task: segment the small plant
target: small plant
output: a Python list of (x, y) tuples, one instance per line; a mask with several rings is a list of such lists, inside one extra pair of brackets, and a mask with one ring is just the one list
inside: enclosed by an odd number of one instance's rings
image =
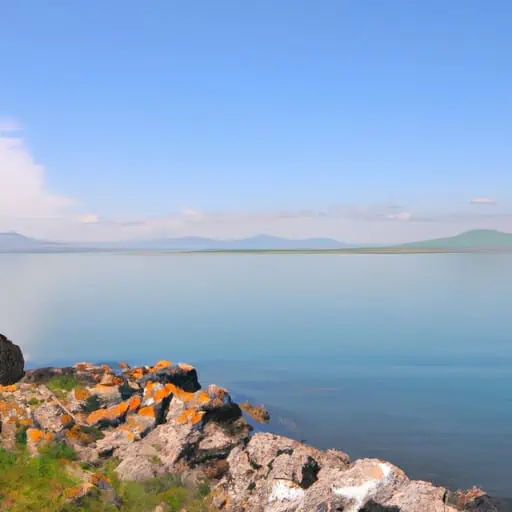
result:
[(77, 455), (74, 449), (66, 444), (61, 442), (53, 442), (49, 444), (44, 446), (42, 446), (39, 450), (41, 454), (53, 459), (77, 460)]
[(27, 427), (25, 426), (22, 426), (18, 427), (15, 433), (15, 437), (16, 445), (22, 448), (26, 446), (27, 444)]
[(161, 464), (161, 459), (156, 455), (152, 455), (149, 459), (150, 463), (154, 465), (158, 465)]
[(78, 381), (74, 376), (70, 375), (66, 375), (62, 376), (56, 376), (52, 378), (48, 381), (47, 386), (56, 396), (60, 397), (64, 397), (66, 393), (74, 389), (78, 385)]
[(32, 397), (28, 402), (29, 405), (31, 406), (35, 406), (41, 404), (41, 401), (38, 399), (34, 397)]
[(198, 487), (197, 492), (198, 497), (202, 499), (206, 498), (209, 495), (210, 491), (210, 485), (208, 481), (207, 480), (203, 480), (199, 483)]
[(183, 509), (187, 501), (188, 497), (187, 490), (182, 487), (176, 487), (171, 489), (166, 492), (164, 497), (163, 502), (170, 507), (171, 511), (177, 512)]

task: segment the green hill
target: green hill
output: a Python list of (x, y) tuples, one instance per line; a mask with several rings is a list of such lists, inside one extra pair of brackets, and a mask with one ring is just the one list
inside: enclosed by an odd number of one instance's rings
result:
[(454, 249), (481, 250), (512, 250), (512, 234), (488, 229), (482, 229), (465, 232), (455, 236), (411, 243), (400, 245), (400, 247), (434, 249), (441, 249), (445, 250)]

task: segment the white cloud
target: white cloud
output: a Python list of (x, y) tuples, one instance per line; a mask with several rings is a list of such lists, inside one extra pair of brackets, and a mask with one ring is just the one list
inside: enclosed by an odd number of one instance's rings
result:
[(77, 216), (77, 219), (80, 224), (96, 224), (100, 222), (100, 218), (98, 215), (94, 214), (85, 214)]
[(479, 205), (491, 205), (496, 204), (496, 201), (491, 198), (487, 197), (478, 197), (470, 200), (470, 204)]
[(22, 218), (49, 218), (62, 215), (74, 202), (69, 198), (52, 193), (45, 187), (44, 172), (44, 167), (35, 163), (20, 136), (9, 133), (19, 129), (14, 123), (1, 123), (0, 128), (0, 219), (0, 228), (5, 229), (14, 220)]
[(410, 221), (413, 217), (412, 213), (405, 211), (389, 214), (385, 217), (391, 220), (406, 221)]
[[(236, 211), (212, 212), (188, 207), (176, 213), (149, 218), (107, 219), (97, 213), (72, 211), (73, 199), (48, 191), (43, 167), (36, 163), (25, 145), (18, 125), (14, 121), (0, 121), (0, 231), (15, 230), (27, 235), (47, 239), (91, 242), (187, 236), (202, 236), (216, 238), (242, 238), (262, 233), (290, 238), (331, 237), (353, 243), (392, 243), (453, 234), (467, 229), (490, 228), (512, 231), (512, 216), (503, 210), (490, 215), (488, 210), (472, 209), (467, 206), (468, 211), (432, 212), (407, 211), (407, 207), (389, 203), (362, 205), (343, 204), (320, 210), (300, 209), (294, 210)], [(474, 204), (495, 204), (491, 198), (480, 197), (469, 201)]]
[(0, 119), (0, 135), (4, 134), (4, 135), (21, 130), (21, 126), (17, 123), (14, 121), (10, 119)]

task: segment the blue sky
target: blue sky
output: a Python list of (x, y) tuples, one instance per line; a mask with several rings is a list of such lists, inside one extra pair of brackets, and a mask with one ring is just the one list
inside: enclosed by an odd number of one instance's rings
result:
[[(2, 56), (0, 96), (0, 228), (22, 230), (30, 235), (74, 239), (103, 239), (195, 234), (220, 237), (246, 236), (260, 232), (289, 236), (330, 236), (351, 241), (393, 241), (443, 235), (473, 227), (493, 227), (512, 230), (512, 65), (511, 3), (506, 0), (386, 0), (290, 0), (163, 2), (21, 0), (0, 5), (0, 45)], [(487, 199), (487, 204), (469, 204), (475, 198)]]

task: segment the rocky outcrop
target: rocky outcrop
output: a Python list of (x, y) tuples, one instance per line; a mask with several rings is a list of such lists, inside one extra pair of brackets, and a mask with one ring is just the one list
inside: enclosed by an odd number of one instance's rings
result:
[[(86, 462), (94, 468), (112, 456), (121, 461), (115, 470), (120, 480), (144, 480), (168, 473), (180, 473), (186, 481), (198, 482), (205, 478), (210, 482), (212, 507), (227, 512), (358, 512), (452, 512), (466, 510), (493, 512), (504, 509), (480, 489), (453, 492), (426, 482), (410, 480), (402, 470), (388, 462), (376, 459), (351, 460), (347, 454), (337, 450), (318, 450), (306, 444), (284, 437), (266, 433), (254, 433), (242, 410), (266, 422), (268, 414), (263, 407), (234, 403), (226, 389), (213, 385), (203, 390), (198, 382), (196, 370), (189, 365), (160, 361), (153, 366), (134, 367), (124, 364), (119, 369), (85, 363), (62, 369), (52, 368), (28, 372), (22, 382), (1, 388), (0, 410), (1, 422), (1, 443), (11, 449), (24, 434), (29, 452), (36, 456), (41, 448), (55, 442), (65, 443), (75, 450), (81, 462)], [(69, 468), (85, 475), (73, 498), (77, 504), (92, 491), (103, 492), (115, 508), (116, 500), (110, 485), (101, 475), (81, 470), (77, 463)]]
[(24, 358), (20, 347), (16, 345), (6, 338), (4, 335), (0, 334), (0, 385), (5, 386), (14, 384), (24, 377)]

